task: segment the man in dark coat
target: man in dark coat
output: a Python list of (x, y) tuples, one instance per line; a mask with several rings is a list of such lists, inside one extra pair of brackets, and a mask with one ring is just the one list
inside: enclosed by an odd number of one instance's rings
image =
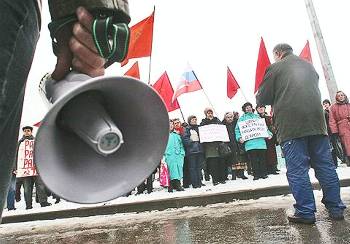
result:
[(341, 200), (339, 181), (332, 159), (325, 120), (321, 102), (321, 97), (318, 85), (318, 79), (319, 77), (312, 64), (294, 55), (291, 46), (287, 44), (278, 44), (273, 50), (273, 54), (276, 62), (266, 70), (263, 82), (256, 96), (257, 104), (264, 104), (273, 106), (275, 122), (277, 129), (277, 137), (282, 147), (283, 152), (285, 156), (287, 168), (287, 177), (291, 191), (296, 201), (294, 215), (288, 217), (290, 222), (314, 224), (315, 220), (315, 215), (316, 209), (312, 186), (308, 174), (310, 166), (314, 168), (316, 176), (320, 183), (323, 193), (322, 203), (324, 203), (329, 212), (331, 218), (337, 220), (345, 219), (343, 213), (345, 206)]

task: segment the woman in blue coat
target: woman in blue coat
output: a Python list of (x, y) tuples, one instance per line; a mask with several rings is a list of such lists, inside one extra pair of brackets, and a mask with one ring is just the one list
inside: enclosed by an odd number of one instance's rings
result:
[[(265, 138), (257, 138), (244, 141), (242, 137), (241, 132), (239, 128), (239, 123), (243, 121), (254, 119), (260, 119), (259, 115), (253, 113), (253, 107), (251, 103), (247, 102), (241, 107), (244, 113), (239, 119), (235, 128), (236, 140), (244, 145), (245, 150), (251, 163), (254, 179), (252, 180), (257, 180), (261, 178), (265, 179), (269, 176), (267, 176), (266, 165), (265, 167), (267, 144), (266, 146)], [(271, 139), (272, 134), (269, 130), (268, 132), (270, 136), (268, 139)]]
[(170, 121), (170, 132), (167, 146), (164, 155), (166, 164), (167, 164), (169, 172), (170, 178), (170, 185), (168, 189), (170, 193), (174, 189), (178, 191), (182, 191), (184, 190), (181, 185), (181, 180), (183, 177), (183, 168), (185, 152), (181, 137), (179, 134), (174, 131), (174, 125), (172, 121)]
[(197, 123), (197, 119), (195, 115), (188, 116), (188, 125), (185, 129), (185, 131), (182, 138), (185, 148), (188, 166), (189, 166), (190, 180), (190, 184), (191, 182), (193, 188), (200, 188), (202, 185), (201, 179), (202, 175), (201, 174), (201, 170), (204, 159), (204, 155), (202, 146), (199, 139), (199, 131)]

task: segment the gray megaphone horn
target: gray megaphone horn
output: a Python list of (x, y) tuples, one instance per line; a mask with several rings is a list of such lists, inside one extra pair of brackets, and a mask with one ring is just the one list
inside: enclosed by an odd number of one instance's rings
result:
[(49, 76), (44, 77), (40, 83), (39, 88), (41, 94), (50, 107), (36, 135), (34, 158), (40, 175), (45, 184), (52, 192), (69, 201), (80, 203), (94, 203), (107, 201), (123, 195), (132, 190), (153, 172), (159, 163), (165, 150), (169, 133), (169, 121), (167, 111), (159, 95), (149, 85), (130, 77), (104, 77), (92, 78), (86, 75), (72, 72), (64, 80), (56, 81)]

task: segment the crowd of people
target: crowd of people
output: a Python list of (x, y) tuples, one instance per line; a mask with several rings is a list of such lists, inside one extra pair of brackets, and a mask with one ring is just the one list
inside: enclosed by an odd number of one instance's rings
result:
[[(211, 180), (214, 186), (218, 184), (225, 184), (227, 180), (248, 179), (245, 172), (253, 176), (253, 180), (266, 179), (270, 174), (274, 175), (279, 174), (277, 155), (276, 148), (279, 144), (276, 137), (277, 129), (274, 124), (273, 117), (266, 112), (266, 106), (262, 104), (258, 104), (254, 109), (252, 104), (248, 102), (242, 106), (242, 113), (241, 117), (238, 112), (226, 112), (222, 121), (214, 116), (214, 112), (212, 108), (207, 108), (203, 111), (205, 116), (199, 124), (196, 116), (192, 115), (188, 117), (187, 121), (182, 123), (178, 118), (170, 120), (170, 132), (169, 139), (162, 164), (166, 164), (170, 180), (169, 184), (163, 183), (162, 185), (168, 188), (170, 193), (174, 190), (183, 191), (185, 187), (199, 188), (206, 185), (202, 182)], [(338, 91), (336, 98), (336, 102), (331, 107), (331, 102), (327, 99), (322, 102), (327, 127), (334, 166), (338, 167), (338, 160), (350, 167), (350, 106), (346, 95), (342, 91)], [(230, 149), (230, 153), (224, 156), (220, 156), (218, 150), (220, 142), (212, 142), (200, 143), (199, 127), (210, 124), (222, 124), (226, 126), (230, 141), (226, 142)], [(241, 121), (258, 118), (264, 118), (268, 129), (269, 138), (258, 138), (246, 141), (242, 140), (237, 123)], [(147, 180), (147, 193), (152, 192), (152, 185), (151, 181), (154, 177), (150, 176)], [(137, 193), (143, 193), (146, 187), (139, 187)], [(163, 174), (161, 165), (158, 173)]]

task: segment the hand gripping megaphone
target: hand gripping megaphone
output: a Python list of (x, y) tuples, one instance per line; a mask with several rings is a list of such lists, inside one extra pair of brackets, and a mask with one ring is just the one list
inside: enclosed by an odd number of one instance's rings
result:
[(158, 165), (165, 150), (169, 133), (169, 120), (167, 111), (159, 95), (149, 85), (130, 77), (102, 77), (92, 78), (86, 75), (72, 72), (62, 81), (54, 81), (49, 75), (43, 78), (38, 88), (51, 108), (44, 118), (36, 136), (34, 156), (38, 171), (45, 184), (52, 192), (69, 201), (80, 203), (95, 203), (107, 201), (123, 195), (132, 190), (151, 174)]

